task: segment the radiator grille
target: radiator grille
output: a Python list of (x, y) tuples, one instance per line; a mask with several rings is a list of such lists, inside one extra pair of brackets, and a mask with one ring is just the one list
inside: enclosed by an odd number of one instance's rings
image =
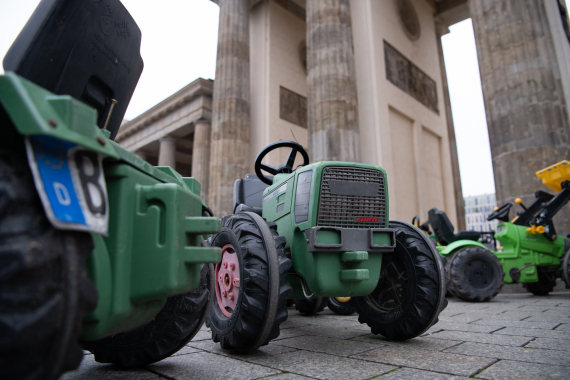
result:
[[(386, 208), (385, 185), (383, 173), (379, 171), (360, 168), (348, 167), (326, 167), (323, 172), (317, 222), (317, 226), (330, 226), (346, 228), (381, 228), (385, 227), (386, 217)], [(378, 189), (375, 196), (354, 195), (342, 194), (334, 194), (331, 190), (331, 181), (349, 181), (351, 184), (357, 182), (378, 184)], [(357, 221), (357, 218), (378, 218), (378, 221), (367, 221), (363, 222)]]

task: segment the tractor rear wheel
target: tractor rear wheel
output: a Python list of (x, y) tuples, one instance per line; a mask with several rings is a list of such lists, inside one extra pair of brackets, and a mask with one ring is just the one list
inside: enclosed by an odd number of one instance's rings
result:
[(349, 300), (345, 302), (340, 302), (334, 297), (329, 297), (328, 302), (328, 306), (330, 310), (337, 314), (342, 315), (350, 315), (356, 312), (356, 309), (351, 305)]
[(501, 263), (495, 254), (488, 250), (477, 246), (472, 246), (458, 250), (449, 260), (448, 269), (450, 280), (450, 285), (448, 290), (454, 295), (466, 301), (473, 302), (481, 302), (488, 301), (495, 297), (501, 290), (504, 284), (504, 274)]
[(33, 181), (32, 174), (25, 158), (14, 154), (0, 154), (0, 338), (0, 377), (12, 379), (56, 379), (63, 373), (78, 367), (84, 355), (78, 341), (83, 317), (97, 305), (97, 291), (89, 279), (85, 267), (85, 260), (94, 248), (89, 233), (56, 230), (48, 221)]
[(150, 364), (165, 359), (181, 349), (199, 332), (208, 314), (211, 302), (210, 293), (213, 288), (213, 266), (208, 264), (201, 264), (201, 280), (198, 288), (187, 293), (169, 297), (165, 305), (152, 321), (138, 328), (95, 341), (84, 342), (84, 348), (94, 354), (96, 361), (103, 363), (111, 363), (125, 367), (132, 367)]
[(538, 282), (527, 283), (523, 283), (523, 287), (529, 292), (537, 296), (547, 296), (551, 292), (552, 292), (556, 284), (556, 280), (554, 276), (543, 272), (540, 270), (538, 270)]
[(248, 212), (222, 217), (222, 232), (209, 239), (209, 245), (222, 248), (222, 262), (216, 265), (215, 274), (215, 293), (208, 319), (208, 324), (212, 331), (213, 342), (220, 342), (221, 348), (244, 352), (251, 352), (279, 336), (279, 325), (288, 318), (286, 303), (292, 289), (288, 281), (288, 272), (292, 265), (284, 250), (286, 239), (277, 235), (277, 224), (266, 221), (256, 214)]
[(377, 287), (370, 295), (361, 297), (353, 297), (350, 302), (356, 309), (359, 316), (359, 322), (368, 324), (373, 334), (380, 334), (389, 339), (396, 340), (404, 340), (419, 336), (438, 321), (438, 315), (448, 305), (444, 295), (446, 290), (444, 269), (438, 257), (438, 252), (428, 240), (427, 236), (417, 228), (405, 222), (390, 221), (389, 227), (396, 230), (396, 247), (394, 252), (383, 254), (380, 278)]
[(302, 299), (295, 299), (295, 309), (299, 311), (301, 314), (310, 315), (315, 315), (320, 312), (322, 312), (327, 305), (328, 297), (320, 297), (320, 296), (312, 300)]

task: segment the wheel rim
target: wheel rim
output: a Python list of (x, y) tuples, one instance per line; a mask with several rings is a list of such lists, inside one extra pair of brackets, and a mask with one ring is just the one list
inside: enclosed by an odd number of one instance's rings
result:
[(492, 284), (493, 280), (493, 271), (490, 265), (486, 262), (482, 260), (471, 260), (467, 265), (465, 271), (465, 276), (469, 284), (474, 288), (479, 289), (483, 289), (487, 287)]
[(238, 257), (235, 248), (230, 243), (222, 247), (222, 262), (215, 265), (215, 274), (216, 278), (215, 285), (216, 295), (218, 306), (221, 311), (225, 316), (230, 317), (235, 309), (238, 301), (240, 284), (240, 269)]
[(376, 308), (385, 311), (391, 311), (401, 306), (404, 302), (408, 289), (408, 280), (405, 265), (403, 262), (395, 257), (391, 257), (389, 262), (384, 265), (384, 261), (383, 263), (379, 282), (375, 290), (368, 296)]

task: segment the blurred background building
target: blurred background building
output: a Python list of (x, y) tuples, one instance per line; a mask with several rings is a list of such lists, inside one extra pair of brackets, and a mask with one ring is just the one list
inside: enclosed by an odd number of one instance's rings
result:
[[(441, 44), (441, 38), (451, 25), (471, 17), (474, 26), (486, 111), (498, 204), (520, 197), (528, 204), (539, 186), (534, 172), (570, 156), (570, 128), (568, 114), (570, 95), (570, 32), (566, 7), (561, 0), (219, 0), (220, 15), (215, 83), (199, 79), (123, 127), (115, 140), (153, 163), (173, 166), (184, 175), (192, 175), (202, 183), (203, 196), (217, 215), (232, 213), (232, 182), (251, 172), (256, 155), (266, 145), (275, 141), (297, 139), (309, 152), (312, 161), (337, 160), (363, 162), (384, 167), (388, 174), (391, 219), (408, 220), (418, 214), (426, 219), (429, 208), (445, 210), (457, 230), (466, 229), (457, 153)], [(570, 232), (569, 213), (559, 213), (557, 224), (559, 231)], [(269, 157), (269, 164), (276, 165), (285, 161), (286, 151)]]
[(465, 209), (466, 227), (467, 230), (484, 232), (485, 231), (491, 231), (495, 229), (498, 222), (497, 220), (487, 221), (487, 218), (497, 205), (495, 198), (495, 194), (482, 194), (484, 195), (470, 196), (464, 198)]

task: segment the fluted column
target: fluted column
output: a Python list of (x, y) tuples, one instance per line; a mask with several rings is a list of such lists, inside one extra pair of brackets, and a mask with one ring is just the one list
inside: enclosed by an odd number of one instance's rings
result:
[[(519, 197), (528, 205), (534, 200), (534, 192), (541, 188), (540, 182), (535, 175), (536, 171), (570, 157), (570, 126), (553, 42), (543, 0), (469, 0), (469, 9), (473, 22), (491, 149), (497, 200), (499, 205)], [(570, 212), (559, 212), (554, 222), (559, 232), (570, 233)]]
[(207, 195), (208, 197), (210, 153), (210, 140), (211, 126), (209, 121), (205, 120), (200, 120), (195, 123), (193, 146), (192, 165), (192, 175), (201, 185), (201, 197), (207, 205), (208, 203)]
[(219, 0), (220, 9), (218, 43), (214, 92), (210, 157), (209, 206), (215, 214), (220, 216), (232, 213), (233, 184), (237, 178), (243, 178), (247, 172), (249, 165), (250, 128), (249, 87), (249, 0)]
[(176, 152), (176, 146), (175, 139), (171, 137), (164, 137), (159, 140), (160, 145), (159, 149), (158, 166), (169, 166), (175, 169), (176, 167), (176, 158), (175, 160)]
[(359, 162), (360, 158), (356, 82), (349, 0), (307, 0), (307, 54), (308, 74), (307, 78), (308, 98), (309, 150), (312, 162), (328, 160)]

